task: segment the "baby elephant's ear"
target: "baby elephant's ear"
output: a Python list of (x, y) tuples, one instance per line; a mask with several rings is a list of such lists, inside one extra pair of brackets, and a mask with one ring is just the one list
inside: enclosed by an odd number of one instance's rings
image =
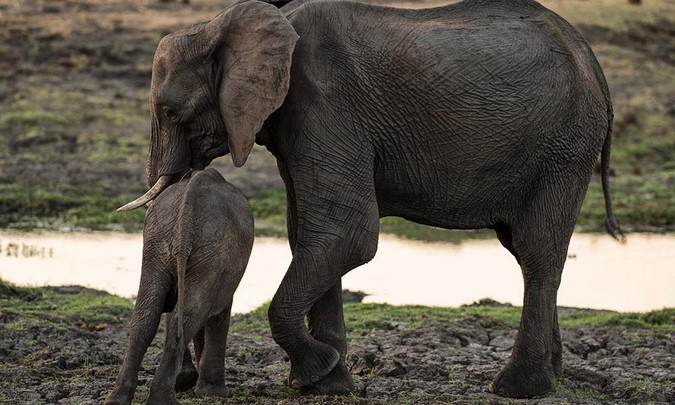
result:
[(244, 0), (229, 7), (205, 26), (204, 33), (212, 54), (221, 68), (222, 76), (218, 90), (221, 115), (228, 134), (229, 149), (235, 166), (239, 167), (244, 164), (255, 142), (255, 136), (271, 113), (282, 105), (289, 88), (292, 55), (298, 36), (289, 22), (275, 6), (256, 0)]

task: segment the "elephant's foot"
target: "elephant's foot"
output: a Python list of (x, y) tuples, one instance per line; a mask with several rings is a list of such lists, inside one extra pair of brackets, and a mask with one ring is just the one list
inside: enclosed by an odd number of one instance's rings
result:
[(121, 397), (109, 395), (104, 401), (104, 405), (127, 405), (132, 403), (132, 400), (130, 400), (125, 397)]
[(180, 403), (173, 394), (169, 395), (166, 394), (162, 395), (154, 395), (151, 393), (145, 405), (180, 405)]
[(104, 402), (104, 405), (127, 405), (131, 404), (134, 396), (135, 386), (130, 384), (126, 383), (115, 387), (111, 393), (107, 396)]
[(227, 398), (229, 394), (229, 390), (223, 385), (215, 385), (211, 384), (199, 383), (196, 387), (194, 391), (196, 396), (205, 397), (216, 397)]
[(330, 346), (310, 338), (306, 343), (298, 349), (290, 356), (291, 360), (291, 369), (288, 381), (289, 387), (296, 389), (301, 389), (317, 383), (331, 372), (339, 362), (340, 356), (337, 350)]
[(189, 366), (184, 364), (182, 368), (176, 378), (175, 389), (177, 392), (181, 392), (186, 391), (194, 387), (197, 382), (198, 378), (198, 373), (194, 365), (190, 361)]
[(510, 362), (495, 378), (489, 387), (489, 391), (497, 395), (514, 398), (528, 398), (543, 395), (552, 390), (554, 385), (554, 373), (551, 365), (541, 367), (526, 367), (524, 363)]
[(343, 360), (341, 359), (329, 374), (310, 386), (304, 387), (300, 390), (303, 394), (318, 395), (348, 395), (356, 391), (353, 381)]

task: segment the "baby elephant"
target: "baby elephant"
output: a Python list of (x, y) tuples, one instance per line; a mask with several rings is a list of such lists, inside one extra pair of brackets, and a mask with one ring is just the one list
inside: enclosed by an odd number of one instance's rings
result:
[(254, 233), (252, 213), (246, 198), (213, 168), (192, 173), (168, 188), (155, 199), (145, 215), (142, 271), (138, 295), (131, 322), (129, 340), (126, 355), (112, 391), (106, 399), (106, 404), (130, 404), (133, 398), (142, 359), (156, 332), (162, 313), (172, 312), (167, 318), (166, 341), (162, 360), (151, 384), (148, 403), (157, 404), (178, 404), (174, 392), (177, 377), (192, 386), (196, 377), (187, 344), (193, 337), (198, 367), (198, 374), (195, 391), (196, 395), (227, 396), (227, 390), (224, 384), (224, 357), (233, 295), (246, 268), (252, 248)]

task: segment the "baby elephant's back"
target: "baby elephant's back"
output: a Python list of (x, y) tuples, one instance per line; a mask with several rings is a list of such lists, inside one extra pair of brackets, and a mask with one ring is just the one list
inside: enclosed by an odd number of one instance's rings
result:
[(190, 237), (192, 257), (221, 257), (225, 262), (236, 261), (230, 265), (245, 267), (252, 248), (254, 233), (253, 218), (249, 203), (240, 191), (230, 184), (215, 170), (210, 168), (192, 175), (185, 190), (183, 202), (177, 223), (180, 228), (179, 234)]

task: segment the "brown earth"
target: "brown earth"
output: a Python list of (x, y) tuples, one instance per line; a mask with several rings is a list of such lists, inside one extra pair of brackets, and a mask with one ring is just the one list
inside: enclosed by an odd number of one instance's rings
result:
[[(491, 379), (509, 357), (517, 325), (509, 325), (486, 316), (459, 322), (432, 321), (410, 331), (405, 323), (387, 322), (378, 327), (349, 334), (349, 351), (347, 362), (357, 386), (357, 392), (351, 397), (301, 396), (283, 384), (289, 368), (288, 359), (271, 338), (264, 316), (260, 312), (234, 316), (228, 341), (228, 354), (226, 360), (226, 382), (232, 397), (219, 403), (300, 404), (385, 404), (390, 403), (423, 404), (602, 404), (675, 403), (675, 334), (620, 327), (585, 327), (563, 328), (565, 374), (555, 391), (547, 396), (528, 400), (511, 400), (489, 394), (486, 389)], [(25, 331), (6, 330), (4, 325), (17, 320), (17, 314), (0, 312), (0, 402), (15, 404), (100, 404), (111, 389), (124, 352), (128, 314), (115, 324), (89, 324), (82, 320), (64, 324), (56, 330), (53, 326), (31, 326)], [(149, 384), (161, 355), (163, 332), (162, 327), (145, 357), (135, 400), (142, 403), (147, 397)], [(211, 404), (218, 402), (212, 398), (200, 401), (190, 391), (177, 395), (183, 403)], [(69, 293), (78, 293), (81, 288), (71, 288)]]

